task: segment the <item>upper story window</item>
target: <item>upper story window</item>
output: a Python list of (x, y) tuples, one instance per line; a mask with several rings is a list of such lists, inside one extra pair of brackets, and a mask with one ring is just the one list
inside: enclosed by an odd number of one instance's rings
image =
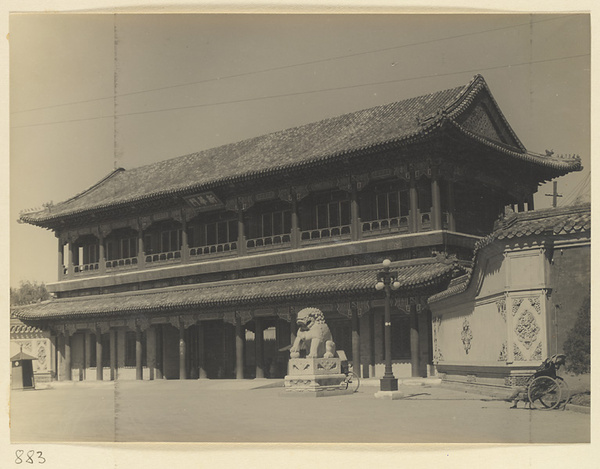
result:
[(122, 237), (120, 238), (112, 239), (106, 241), (106, 256), (108, 261), (122, 259), (132, 258), (137, 256), (137, 237)]
[(341, 191), (335, 191), (330, 193), (318, 194), (311, 198), (307, 198), (299, 210), (300, 220), (300, 227), (302, 231), (337, 227), (350, 225), (351, 215), (350, 202), (348, 193)]
[(229, 243), (237, 241), (238, 235), (238, 224), (237, 220), (225, 220), (221, 221), (217, 221), (192, 225), (188, 229), (188, 240), (190, 247), (209, 246)]
[(181, 250), (182, 242), (182, 231), (178, 224), (174, 222), (163, 222), (152, 226), (152, 227), (147, 230), (144, 239), (144, 249), (146, 254), (152, 254), (174, 252)]
[(364, 221), (381, 220), (390, 219), (408, 216), (409, 212), (409, 195), (407, 190), (401, 191), (389, 191), (373, 194), (365, 194), (364, 201), (361, 205), (361, 219)]
[(288, 210), (283, 210), (281, 211), (276, 211), (263, 213), (251, 218), (247, 223), (247, 237), (251, 239), (275, 236), (285, 234), (289, 234), (291, 231), (291, 212)]
[(181, 229), (176, 229), (172, 230), (161, 231), (160, 236), (160, 252), (177, 251), (181, 249)]
[(90, 270), (97, 270), (99, 266), (99, 243), (97, 238), (92, 235), (84, 235), (75, 242), (73, 252), (73, 263), (75, 272), (79, 273)]
[(316, 224), (318, 229), (346, 225), (350, 225), (350, 202), (347, 200), (341, 201), (331, 202), (324, 204), (318, 204), (316, 207)]
[(431, 180), (423, 178), (418, 181), (417, 187), (418, 201), (418, 208), (421, 213), (431, 212), (432, 205)]
[(82, 264), (86, 264), (97, 263), (99, 260), (99, 246), (96, 242), (95, 244), (88, 245), (80, 247), (80, 260)]

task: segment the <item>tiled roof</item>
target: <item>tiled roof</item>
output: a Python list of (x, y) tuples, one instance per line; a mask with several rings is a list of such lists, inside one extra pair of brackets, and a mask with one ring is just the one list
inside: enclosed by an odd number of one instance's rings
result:
[(19, 334), (38, 333), (43, 331), (40, 328), (23, 324), (21, 325), (11, 325), (10, 329), (10, 333), (13, 334)]
[[(591, 204), (583, 204), (583, 205), (544, 209), (527, 212), (511, 213), (498, 223), (497, 229), (489, 235), (477, 242), (475, 248), (473, 265), (476, 266), (479, 251), (496, 240), (507, 240), (532, 236), (556, 236), (591, 232)], [(430, 297), (428, 301), (432, 303), (466, 291), (472, 278), (475, 268), (463, 276), (453, 279), (445, 290)]]
[(26, 324), (16, 318), (12, 317), (10, 323), (10, 334), (36, 334), (44, 331), (38, 327), (31, 325)]
[[(89, 317), (122, 315), (134, 313), (156, 313), (193, 308), (200, 311), (202, 308), (247, 306), (257, 304), (302, 301), (310, 301), (320, 298), (348, 296), (367, 293), (375, 294), (376, 272), (381, 270), (381, 265), (371, 267), (351, 268), (293, 274), (288, 274), (281, 276), (202, 284), (184, 287), (173, 287), (144, 291), (111, 294), (52, 300), (37, 304), (14, 308), (12, 312), (13, 316), (24, 320), (38, 320), (68, 318), (72, 319)], [(433, 259), (422, 263), (403, 266), (392, 264), (392, 271), (397, 272), (402, 291), (408, 292), (415, 289), (447, 283), (459, 268), (453, 263), (437, 261)]]
[(513, 213), (508, 216), (501, 222), (501, 226), (489, 236), (499, 239), (508, 239), (541, 234), (550, 234), (557, 235), (568, 234), (586, 231), (590, 231), (591, 227), (591, 207), (589, 203), (581, 206), (571, 206), (560, 208), (538, 210), (529, 212)]
[(27, 354), (22, 351), (21, 351), (9, 359), (12, 362), (26, 360), (38, 360), (38, 358)]
[[(369, 149), (401, 145), (423, 138), (465, 111), (478, 93), (484, 90), (491, 95), (483, 78), (478, 75), (467, 85), (364, 110), (273, 133), (129, 170), (118, 169), (90, 188), (75, 197), (42, 210), (21, 213), (20, 221), (43, 226), (49, 221), (94, 210), (100, 210), (167, 196), (183, 195), (227, 183), (233, 183), (261, 176), (321, 163), (343, 156), (363, 157)], [(522, 147), (512, 149), (494, 144), (495, 149), (517, 158), (559, 171), (559, 175), (579, 168), (579, 160), (569, 160), (529, 153)]]

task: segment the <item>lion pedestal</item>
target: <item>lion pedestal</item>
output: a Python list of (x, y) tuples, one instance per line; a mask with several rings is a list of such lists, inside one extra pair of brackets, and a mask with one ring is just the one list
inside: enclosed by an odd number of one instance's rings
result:
[[(345, 377), (341, 370), (341, 358), (336, 356), (336, 349), (329, 329), (325, 322), (323, 313), (318, 308), (305, 308), (298, 313), (296, 322), (298, 326), (298, 332), (295, 340), (290, 349), (290, 359), (288, 365), (288, 374), (284, 379), (285, 395), (301, 395), (318, 397), (322, 396), (349, 393), (341, 385)], [(306, 358), (299, 358), (302, 351), (306, 352)]]
[(341, 373), (341, 359), (336, 357), (334, 358), (293, 358), (289, 360), (288, 369), (288, 374), (285, 378), (284, 383), (286, 393), (296, 393), (316, 397), (331, 395), (347, 394), (349, 392), (340, 385), (345, 380), (345, 374)]

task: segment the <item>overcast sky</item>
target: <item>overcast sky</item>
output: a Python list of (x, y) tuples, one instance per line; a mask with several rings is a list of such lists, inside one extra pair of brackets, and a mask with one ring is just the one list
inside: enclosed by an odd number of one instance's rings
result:
[[(530, 151), (580, 154), (585, 170), (559, 180), (560, 203), (572, 201), (589, 180), (590, 158), (590, 40), (588, 15), (395, 15), (354, 16), (115, 15), (26, 14), (10, 17), (11, 181), (11, 287), (26, 279), (54, 283), (57, 278), (57, 242), (52, 232), (15, 222), (20, 211), (51, 201), (58, 203), (88, 188), (117, 166), (131, 168), (341, 114), (465, 84), (477, 73), (482, 73), (512, 128)], [(535, 201), (537, 208), (550, 206), (551, 185), (541, 187)]]

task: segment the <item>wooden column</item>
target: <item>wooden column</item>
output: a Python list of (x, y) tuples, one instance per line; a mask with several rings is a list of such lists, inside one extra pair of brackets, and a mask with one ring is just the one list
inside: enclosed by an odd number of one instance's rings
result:
[(237, 241), (238, 246), (237, 250), (240, 257), (246, 254), (246, 241), (245, 232), (244, 213), (242, 209), (238, 209), (238, 243)]
[(67, 273), (67, 277), (69, 278), (73, 278), (74, 274), (73, 254), (74, 244), (73, 242), (69, 241), (68, 244), (68, 258)]
[(115, 330), (117, 339), (116, 342), (116, 348), (117, 370), (117, 378), (118, 376), (118, 370), (125, 368), (126, 348), (126, 336), (127, 328), (119, 328)]
[(368, 346), (369, 352), (368, 360), (369, 368), (369, 377), (375, 377), (376, 373), (375, 372), (375, 316), (373, 312), (369, 316), (369, 348)]
[(452, 231), (456, 231), (455, 210), (455, 199), (454, 182), (451, 180), (447, 180), (447, 194), (448, 226), (448, 230)]
[(64, 360), (63, 364), (64, 376), (64, 381), (71, 381), (71, 336), (68, 331), (65, 331), (63, 338), (63, 354)]
[(186, 216), (182, 216), (182, 238), (181, 253), (183, 262), (188, 262), (190, 258), (190, 251), (188, 239), (187, 226), (187, 221), (185, 217)]
[(156, 363), (156, 329), (153, 325), (146, 330), (146, 345), (147, 361), (147, 365), (149, 373), (149, 380), (154, 380)]
[(156, 343), (155, 358), (155, 371), (156, 379), (163, 379), (163, 350), (164, 346), (163, 337), (163, 326), (158, 324), (155, 328), (155, 339)]
[(222, 354), (223, 358), (222, 367), (222, 378), (228, 378), (235, 374), (236, 359), (235, 354), (236, 352), (235, 326), (228, 322), (223, 321), (222, 326), (222, 342), (223, 350)]
[(167, 379), (167, 374), (166, 370), (167, 362), (167, 336), (169, 328), (169, 324), (165, 324), (162, 326), (161, 347), (161, 354), (162, 352), (161, 361), (161, 367), (163, 379)]
[(185, 326), (183, 322), (180, 322), (179, 329), (179, 380), (187, 379), (186, 366), (186, 349)]
[(527, 201), (527, 210), (530, 211), (535, 210), (534, 205), (534, 195), (532, 194), (528, 196)]
[(205, 333), (203, 322), (199, 320), (197, 330), (198, 360), (198, 373), (199, 379), (207, 379), (206, 367), (205, 344), (204, 335), (204, 331)]
[(109, 349), (110, 355), (110, 380), (117, 380), (117, 373), (116, 350), (116, 329), (109, 329), (109, 343), (110, 351)]
[(441, 199), (439, 177), (437, 170), (438, 169), (434, 169), (431, 181), (432, 210), (432, 230), (442, 230), (442, 218)]
[(140, 326), (136, 324), (135, 329), (135, 342), (136, 340), (135, 349), (136, 376), (136, 380), (143, 380), (142, 353), (142, 332)]
[(411, 361), (411, 377), (420, 377), (420, 361), (419, 357), (420, 351), (419, 335), (418, 322), (418, 317), (417, 308), (416, 304), (410, 304), (410, 339)]
[(96, 340), (96, 380), (103, 380), (102, 352), (102, 336), (101, 329), (97, 326), (95, 330)]
[(57, 333), (56, 338), (56, 346), (55, 350), (56, 358), (56, 381), (64, 381), (64, 337), (62, 333)]
[(295, 249), (300, 247), (301, 232), (300, 231), (298, 209), (298, 203), (295, 194), (292, 194), (291, 224), (291, 238), (292, 248)]
[(235, 338), (236, 336), (235, 349), (236, 361), (235, 363), (236, 379), (244, 379), (244, 359), (245, 333), (245, 329), (242, 325), (240, 317), (236, 315), (235, 322)]
[(361, 325), (360, 329), (362, 333), (361, 340), (363, 349), (361, 354), (362, 368), (362, 377), (367, 378), (374, 378), (374, 359), (373, 330), (374, 324), (373, 313), (371, 312), (364, 315), (360, 320)]
[(409, 190), (409, 202), (410, 206), (409, 227), (410, 232), (414, 233), (419, 231), (418, 202), (418, 194), (416, 185), (416, 181), (413, 176), (410, 181)]
[(65, 380), (72, 381), (71, 362), (71, 354), (70, 333), (67, 331), (65, 331), (64, 338), (64, 358)]
[(64, 354), (64, 342), (65, 342), (63, 333), (58, 333), (56, 339), (56, 343), (57, 361), (56, 365), (57, 379), (59, 381), (65, 381)]
[(98, 269), (100, 273), (106, 273), (106, 258), (104, 240), (104, 238), (101, 233), (99, 236), (99, 257), (98, 261), (99, 265), (99, 269)]
[(357, 376), (361, 376), (361, 372), (360, 349), (361, 345), (360, 340), (360, 330), (358, 312), (354, 307), (352, 310), (352, 316), (351, 320), (352, 324), (352, 357), (353, 369)]
[(61, 239), (59, 237), (58, 242), (58, 280), (61, 280), (64, 276), (65, 275), (64, 270), (65, 269), (64, 264), (64, 245)]
[(91, 365), (91, 331), (84, 331), (84, 366), (85, 370), (84, 375), (84, 379), (91, 378), (91, 374), (89, 377), (88, 375)]
[(138, 254), (137, 252), (138, 266), (141, 268), (145, 266), (145, 254), (144, 241), (143, 230), (140, 222), (138, 233)]
[(264, 341), (262, 319), (260, 318), (255, 318), (255, 354), (256, 374), (256, 378), (264, 378)]
[(361, 239), (362, 235), (361, 224), (360, 219), (358, 199), (358, 192), (355, 184), (353, 184), (351, 194), (351, 240), (354, 241)]

